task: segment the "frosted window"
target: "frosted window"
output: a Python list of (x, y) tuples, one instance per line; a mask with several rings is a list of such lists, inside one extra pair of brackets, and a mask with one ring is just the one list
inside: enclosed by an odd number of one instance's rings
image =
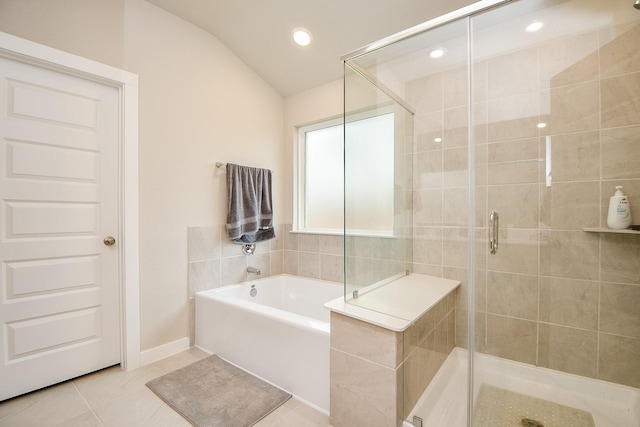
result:
[[(394, 115), (390, 113), (354, 121), (347, 124), (347, 147), (345, 151), (347, 170), (347, 187), (346, 194), (348, 218), (356, 218), (356, 224), (349, 220), (350, 228), (363, 233), (384, 234), (391, 234), (393, 229), (393, 175), (394, 153)], [(304, 183), (301, 200), (303, 205), (298, 208), (303, 212), (300, 229), (312, 231), (342, 231), (344, 219), (344, 199), (343, 128), (342, 124), (327, 125), (324, 127), (316, 125), (311, 129), (300, 133), (304, 136), (304, 174)]]
[(306, 133), (305, 154), (305, 228), (318, 229), (341, 229), (343, 222), (343, 193), (344, 179), (342, 131), (343, 126), (339, 125), (312, 131)]

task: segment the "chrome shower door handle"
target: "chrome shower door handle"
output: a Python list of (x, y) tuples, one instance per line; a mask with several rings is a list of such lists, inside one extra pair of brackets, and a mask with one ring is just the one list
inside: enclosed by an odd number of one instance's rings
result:
[(498, 249), (499, 224), (499, 214), (495, 211), (491, 211), (489, 223), (489, 244), (490, 254), (496, 254)]

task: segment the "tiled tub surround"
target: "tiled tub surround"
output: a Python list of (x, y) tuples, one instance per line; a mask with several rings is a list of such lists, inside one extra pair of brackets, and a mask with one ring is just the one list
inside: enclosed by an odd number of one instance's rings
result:
[[(189, 296), (193, 297), (195, 292), (243, 282), (257, 277), (253, 274), (246, 273), (246, 266), (252, 266), (261, 269), (261, 278), (284, 273), (304, 277), (344, 283), (344, 239), (342, 235), (302, 233), (292, 232), (291, 224), (276, 226), (276, 239), (256, 244), (256, 252), (252, 255), (245, 255), (241, 249), (241, 245), (235, 244), (228, 239), (224, 225), (205, 227), (188, 227)], [(347, 253), (349, 259), (349, 277), (354, 278), (356, 286), (368, 285), (407, 269), (407, 264), (402, 259), (408, 239), (392, 237), (356, 236), (348, 238)]]
[(292, 224), (284, 224), (284, 264), (283, 268), (285, 273), (299, 276), (339, 282), (344, 283), (345, 257), (345, 246), (346, 246), (347, 276), (349, 285), (357, 287), (365, 286), (393, 276), (400, 272), (411, 270), (411, 262), (405, 261), (407, 251), (406, 244), (411, 240), (401, 237), (348, 236), (346, 245), (342, 235), (304, 233), (292, 232)]
[[(401, 426), (403, 422), (455, 345), (455, 288), (451, 287), (438, 302), (413, 321), (404, 321), (404, 330), (393, 330), (353, 317), (362, 315), (346, 304), (347, 315), (331, 310), (331, 371), (330, 414), (332, 427), (346, 427), (361, 425), (386, 427)], [(372, 310), (355, 307), (366, 312), (364, 316), (370, 316), (377, 323), (383, 323)], [(395, 325), (398, 318), (389, 321)]]
[[(231, 242), (227, 235), (226, 229), (224, 225), (203, 227), (188, 227), (188, 252), (189, 274), (188, 283), (190, 299), (197, 292), (243, 282), (250, 279), (275, 275), (283, 273), (283, 247), (282, 226), (275, 226), (276, 238), (265, 242), (258, 242), (254, 255), (247, 255), (242, 252), (242, 245)], [(245, 272), (248, 266), (256, 267), (261, 270), (261, 276)]]
[[(640, 221), (640, 48), (640, 24), (634, 23), (598, 30), (493, 57), (474, 64), (474, 117), (477, 244), (476, 253), (476, 350), (495, 356), (640, 388), (640, 236), (585, 233), (583, 227), (606, 227), (607, 203), (617, 184), (629, 195), (635, 224)], [(408, 102), (417, 107), (416, 132), (414, 271), (466, 281), (467, 248), (467, 136), (466, 75), (466, 66), (428, 76), (407, 84)], [(500, 212), (500, 248), (497, 255), (487, 255), (485, 245), (488, 210)], [(456, 324), (456, 345), (466, 348), (467, 314), (466, 282), (457, 297)], [(545, 166), (552, 159), (552, 175), (547, 177)], [(543, 130), (535, 126), (542, 121), (548, 125)], [(419, 102), (428, 93), (429, 103)], [(436, 135), (444, 139), (439, 143), (433, 142)]]
[(261, 278), (284, 273), (304, 277), (339, 282), (343, 282), (343, 237), (338, 235), (300, 234), (291, 232), (291, 225), (276, 225), (276, 238), (269, 241), (256, 243), (256, 252), (252, 255), (243, 254), (241, 245), (233, 243), (228, 239), (224, 225), (204, 227), (188, 227), (189, 296), (193, 297), (196, 292), (242, 282), (256, 278), (255, 274), (246, 273), (246, 267), (251, 266), (261, 269)]

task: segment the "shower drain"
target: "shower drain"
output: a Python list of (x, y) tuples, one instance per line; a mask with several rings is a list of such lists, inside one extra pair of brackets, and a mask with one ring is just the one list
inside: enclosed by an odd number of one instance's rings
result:
[(521, 426), (524, 427), (544, 427), (543, 423), (533, 419), (527, 418), (522, 418), (521, 421)]

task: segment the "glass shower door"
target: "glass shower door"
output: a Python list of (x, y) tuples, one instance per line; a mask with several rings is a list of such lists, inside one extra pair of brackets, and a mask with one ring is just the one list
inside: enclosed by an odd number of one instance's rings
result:
[[(515, 2), (472, 17), (473, 97), (476, 220), (474, 322), (473, 426), (623, 426), (638, 425), (637, 408), (623, 408), (623, 401), (637, 399), (640, 376), (640, 235), (629, 230), (619, 231), (607, 229), (608, 202), (618, 184), (630, 198), (636, 223), (640, 217), (640, 13), (629, 0), (532, 0)], [(491, 255), (488, 244), (491, 211), (499, 213), (498, 251)]]

